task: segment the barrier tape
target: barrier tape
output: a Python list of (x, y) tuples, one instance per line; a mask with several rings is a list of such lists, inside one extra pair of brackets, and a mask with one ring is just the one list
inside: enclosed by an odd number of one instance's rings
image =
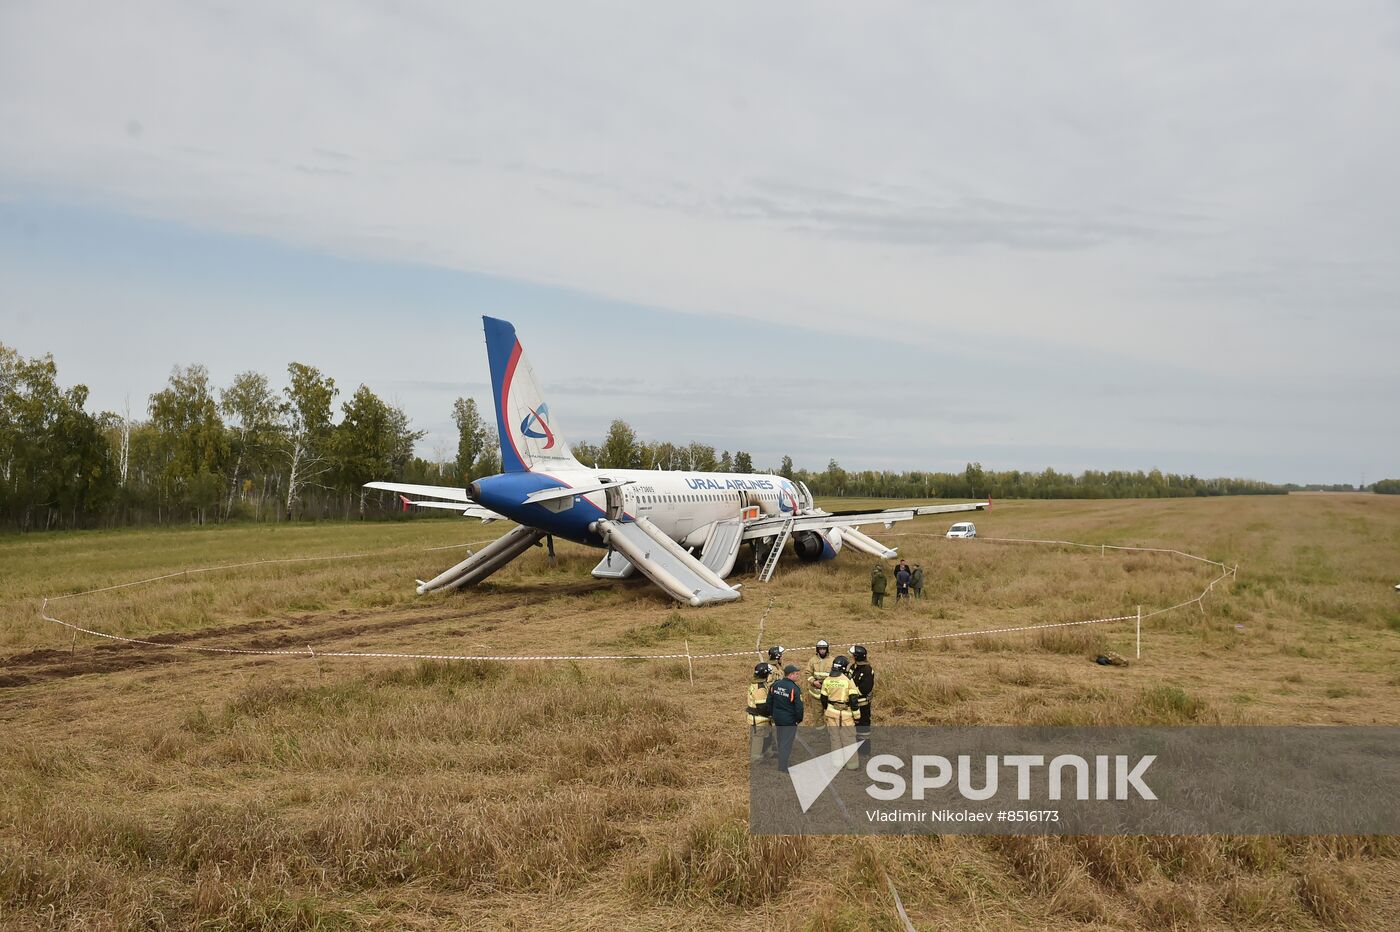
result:
[[(47, 612), (49, 602), (149, 583), (181, 576), (261, 565), (360, 558), (376, 554), (342, 554), (333, 556), (277, 559), (205, 567), (132, 582), (44, 599), (40, 613), (42, 620), (76, 632), (118, 642), (151, 647), (201, 653), (270, 656), (286, 656), (461, 661), (535, 662), (542, 661), (637, 661), (714, 659), (747, 656), (753, 651), (743, 650), (702, 653), (561, 655), (553, 654), (523, 655), (476, 655), (397, 652), (315, 651), (309, 646), (304, 649), (270, 649), (230, 648), (172, 643), (127, 637), (87, 628), (50, 616)], [(1218, 583), (1237, 574), (1238, 566), (1228, 567), (1222, 563), (1171, 549), (1081, 544), (1075, 542), (1002, 538), (978, 538), (991, 542), (1015, 542), (1135, 550), (1174, 554), (1222, 567), (1222, 573), (1213, 579), (1197, 597), (1145, 614), (1136, 613), (1095, 619), (901, 637), (859, 642), (868, 645), (902, 644), (911, 642), (1004, 634), (1110, 623), (1152, 617), (1202, 602)], [(476, 542), (409, 552), (423, 552), (473, 546)], [(814, 646), (788, 648), (798, 652), (814, 650)], [(771, 600), (760, 621), (760, 626), (773, 605)]]
[[(42, 619), (77, 632), (120, 642), (160, 648), (212, 653), (292, 656), (386, 658), (432, 660), (489, 661), (640, 661), (679, 659), (706, 659), (748, 656), (754, 652), (749, 650), (702, 653), (683, 653), (632, 655), (474, 655), (383, 652), (326, 651), (314, 652), (310, 648), (281, 650), (225, 648), (154, 641), (117, 635), (86, 628), (47, 615), (47, 599), (41, 611)], [(913, 641), (946, 639), (1098, 624), (1136, 619), (1136, 614), (1086, 620), (903, 637), (861, 642), (868, 645), (898, 644)], [(793, 647), (786, 650), (799, 652), (815, 649), (811, 647)]]

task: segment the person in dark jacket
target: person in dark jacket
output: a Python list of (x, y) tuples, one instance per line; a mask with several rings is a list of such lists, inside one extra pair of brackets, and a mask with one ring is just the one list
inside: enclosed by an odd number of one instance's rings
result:
[(769, 689), (769, 711), (776, 735), (778, 771), (787, 773), (790, 754), (797, 732), (797, 727), (803, 720), (805, 711), (802, 696), (802, 690), (798, 680), (800, 669), (796, 664), (787, 664), (783, 671), (784, 677), (776, 681)]
[(897, 570), (895, 574), (896, 588), (896, 602), (909, 599), (912, 575), (907, 565), (902, 564)]
[(924, 570), (920, 564), (915, 564), (911, 576), (911, 585), (914, 599), (923, 599), (923, 590), (925, 578)]
[(869, 661), (867, 648), (862, 645), (855, 645), (850, 649), (853, 660), (850, 676), (860, 691), (855, 719), (855, 731), (857, 739), (862, 739), (859, 751), (860, 758), (865, 759), (871, 755), (871, 730), (872, 724), (871, 699), (875, 684), (875, 674)]
[(882, 608), (885, 595), (887, 591), (888, 585), (883, 565), (876, 563), (871, 575), (872, 606)]

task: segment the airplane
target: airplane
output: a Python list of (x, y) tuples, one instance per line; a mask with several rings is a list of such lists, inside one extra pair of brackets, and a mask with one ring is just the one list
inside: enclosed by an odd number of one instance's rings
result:
[(878, 524), (887, 528), (920, 515), (983, 510), (988, 502), (912, 505), (876, 511), (829, 512), (817, 507), (806, 484), (780, 475), (663, 470), (611, 469), (585, 466), (574, 457), (510, 322), (483, 316), (503, 474), (480, 478), (461, 488), (378, 481), (366, 483), (367, 488), (398, 493), (406, 506), (446, 509), (487, 521), (508, 519), (519, 526), (429, 581), (418, 580), (418, 594), (474, 586), (544, 540), (558, 537), (607, 551), (592, 573), (597, 578), (624, 579), (639, 571), (677, 601), (696, 606), (740, 599), (740, 586), (726, 582), (737, 564), (743, 542), (752, 542), (762, 561), (757, 578), (768, 583), (789, 540), (799, 560), (809, 562), (833, 559), (846, 547), (880, 559), (893, 559), (898, 553), (863, 533), (859, 527)]

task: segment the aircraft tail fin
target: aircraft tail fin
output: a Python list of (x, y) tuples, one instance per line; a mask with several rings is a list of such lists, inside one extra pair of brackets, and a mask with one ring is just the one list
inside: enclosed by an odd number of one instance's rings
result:
[(495, 318), (483, 317), (503, 469), (506, 473), (556, 469), (578, 466), (545, 399), (512, 324)]

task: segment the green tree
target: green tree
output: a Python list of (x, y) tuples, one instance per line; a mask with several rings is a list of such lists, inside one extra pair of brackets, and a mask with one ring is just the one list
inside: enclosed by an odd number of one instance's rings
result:
[(477, 462), (475, 474), (479, 477), (501, 474), (502, 469), (499, 440), (497, 432), (494, 428), (487, 426), (486, 431), (483, 451)]
[(829, 461), (823, 477), (823, 491), (827, 494), (841, 495), (846, 494), (847, 475), (834, 458)]
[(779, 468), (779, 474), (788, 479), (793, 479), (795, 474), (793, 461), (790, 455), (784, 455), (781, 460), (781, 464)]
[(494, 434), (480, 415), (475, 399), (459, 397), (453, 402), (453, 418), (458, 430), (458, 447), (456, 463), (457, 481), (465, 484), (484, 475), (490, 475), (500, 470), (483, 471), (483, 467), (495, 452), (494, 444), (488, 445)]
[(735, 455), (734, 466), (734, 471), (738, 473), (754, 473), (754, 468), (751, 455), (745, 451), (737, 451)]
[(709, 445), (696, 442), (691, 442), (686, 449), (686, 455), (690, 470), (710, 472), (717, 471), (719, 467), (719, 462), (716, 456), (714, 447)]
[(1372, 486), (1374, 492), (1380, 494), (1400, 494), (1400, 479), (1386, 479), (1375, 482)]
[(734, 472), (734, 461), (729, 450), (724, 450), (720, 458), (718, 465), (718, 471), (726, 473)]
[(209, 509), (216, 508), (229, 453), (229, 440), (204, 366), (192, 365), (173, 368), (167, 387), (151, 396), (149, 406), (151, 422), (157, 433), (161, 468), (160, 486), (163, 500), (173, 506), (182, 506), (201, 524), (205, 523)]
[(338, 392), (332, 378), (323, 375), (314, 367), (295, 362), (288, 365), (289, 385), (283, 390), (286, 400), (282, 407), (285, 428), (283, 450), (288, 466), (286, 505), (288, 517), (292, 517), (305, 488), (319, 483), (319, 478), (331, 469), (330, 450), (332, 435), (332, 404)]
[(571, 449), (576, 459), (582, 464), (597, 467), (601, 462), (601, 451), (598, 446), (584, 441), (571, 444)]
[(972, 496), (985, 495), (987, 490), (986, 476), (980, 462), (967, 463), (964, 473), (964, 478), (968, 490), (966, 494)]
[(678, 461), (679, 452), (676, 446), (670, 442), (662, 441), (653, 446), (652, 460), (653, 468), (662, 469), (675, 469)]
[(34, 527), (40, 517), (42, 527), (83, 525), (110, 500), (116, 486), (111, 451), (105, 437), (105, 420), (86, 413), (87, 388), (79, 384), (65, 391), (58, 385), (56, 365), (50, 355), (28, 360), (0, 343), (0, 515), (24, 530)]
[(407, 416), (400, 408), (387, 404), (363, 383), (346, 403), (342, 404), (343, 419), (334, 432), (334, 454), (337, 485), (353, 500), (358, 500), (362, 517), (365, 509), (364, 483), (378, 479), (400, 479), (412, 457), (414, 445), (424, 434), (411, 429)]
[(231, 515), (245, 476), (258, 475), (266, 478), (272, 467), (270, 457), (278, 441), (281, 426), (279, 399), (264, 375), (251, 371), (246, 371), (235, 376), (230, 386), (220, 392), (219, 409), (230, 425), (231, 468), (228, 481), (228, 494), (224, 515)]
[(638, 457), (639, 451), (635, 432), (624, 420), (618, 419), (611, 423), (608, 434), (603, 443), (599, 452), (599, 467), (611, 469), (625, 469), (639, 466)]

